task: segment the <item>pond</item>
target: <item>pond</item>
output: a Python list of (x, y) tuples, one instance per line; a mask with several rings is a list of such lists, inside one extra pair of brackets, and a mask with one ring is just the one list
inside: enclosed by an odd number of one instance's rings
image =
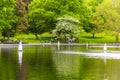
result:
[[(59, 47), (54, 45), (52, 46), (40, 46), (36, 45), (38, 46), (25, 46), (23, 47), (23, 51), (18, 52), (18, 51), (17, 47), (7, 46), (9, 47), (1, 47), (0, 50), (0, 80), (119, 80), (120, 78), (120, 59), (105, 58), (95, 57), (97, 58), (87, 56), (85, 55), (73, 54), (76, 52), (83, 52), (82, 54), (86, 53), (93, 54), (93, 52), (97, 53), (96, 49), (95, 48), (91, 48), (88, 50), (87, 51), (85, 46), (61, 46), (58, 48)], [(98, 48), (98, 52), (100, 52), (104, 54), (102, 50)], [(72, 52), (72, 54), (69, 54), (69, 52)]]

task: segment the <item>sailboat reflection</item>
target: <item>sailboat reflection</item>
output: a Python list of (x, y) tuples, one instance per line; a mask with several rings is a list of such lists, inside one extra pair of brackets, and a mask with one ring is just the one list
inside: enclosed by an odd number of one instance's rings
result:
[(20, 67), (21, 69), (22, 62), (22, 58), (23, 50), (22, 45), (22, 41), (19, 42), (18, 51), (18, 56)]
[(23, 51), (18, 51), (18, 58), (20, 67), (21, 69), (22, 63), (22, 57)]
[(23, 57), (23, 51), (18, 51), (18, 57), (19, 63), (19, 67), (17, 75), (17, 79), (15, 80), (27, 80), (27, 70), (26, 66), (23, 62), (22, 55)]

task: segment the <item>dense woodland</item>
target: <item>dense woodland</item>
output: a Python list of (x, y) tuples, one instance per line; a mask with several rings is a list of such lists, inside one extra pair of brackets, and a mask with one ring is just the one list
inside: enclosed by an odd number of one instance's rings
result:
[(53, 36), (57, 37), (58, 38), (77, 37), (79, 37), (81, 31), (84, 30), (84, 31), (92, 34), (94, 39), (96, 33), (99, 33), (105, 31), (112, 31), (117, 34), (114, 36), (116, 37), (116, 41), (117, 43), (119, 39), (120, 27), (120, 1), (118, 0), (0, 0), (0, 29), (1, 35), (5, 38), (9, 39), (12, 35), (12, 38), (15, 34), (26, 33), (33, 33), (38, 40), (38, 35), (39, 35), (45, 32), (49, 32), (53, 34)]

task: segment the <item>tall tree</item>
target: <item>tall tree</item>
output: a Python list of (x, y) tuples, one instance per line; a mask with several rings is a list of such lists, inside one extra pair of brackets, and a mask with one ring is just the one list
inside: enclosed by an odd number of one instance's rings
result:
[(45, 27), (48, 26), (45, 24), (50, 23), (49, 19), (53, 19), (52, 18), (54, 15), (54, 13), (48, 11), (48, 12), (42, 9), (38, 9), (36, 10), (32, 11), (34, 12), (30, 12), (28, 16), (29, 18), (28, 17), (30, 26), (28, 29), (29, 31), (35, 35), (36, 39), (38, 39), (38, 34), (40, 34), (46, 31), (49, 31), (49, 27)]
[(120, 26), (120, 22), (119, 24), (120, 18), (120, 13), (119, 8), (120, 10), (120, 3), (119, 5), (120, 1), (118, 0), (104, 0), (96, 9), (97, 11), (94, 15), (97, 20), (96, 24), (99, 26), (104, 26), (105, 29), (107, 29), (115, 31), (116, 33), (115, 38), (116, 36), (116, 42), (120, 41), (119, 40)]
[[(92, 33), (94, 39), (96, 33), (100, 32), (102, 30), (98, 30), (101, 28), (95, 24), (94, 23), (93, 15), (96, 11), (96, 7), (104, 0), (86, 0), (82, 2), (82, 9), (84, 9), (80, 12), (82, 12), (81, 16), (82, 14), (81, 21), (82, 25), (84, 30), (87, 32)], [(85, 6), (85, 4), (86, 4), (86, 5)]]
[(18, 22), (17, 25), (17, 32), (21, 32), (22, 30), (26, 30), (27, 29), (29, 25), (28, 26), (28, 21), (25, 17), (25, 15), (28, 11), (28, 2), (24, 2), (23, 0), (16, 0), (17, 5), (16, 8), (16, 15), (20, 17)]
[(1, 16), (0, 14), (0, 24), (2, 35), (5, 37), (3, 38), (8, 37), (8, 40), (9, 38), (14, 31), (15, 33), (14, 28), (16, 27), (15, 24), (16, 23), (18, 18), (15, 14), (15, 9), (16, 5), (15, 0), (1, 0), (0, 3), (0, 10), (1, 8), (0, 12)]

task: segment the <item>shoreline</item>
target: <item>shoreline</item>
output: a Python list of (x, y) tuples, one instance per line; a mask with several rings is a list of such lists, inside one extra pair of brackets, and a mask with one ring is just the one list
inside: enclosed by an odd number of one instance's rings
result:
[[(106, 44), (108, 46), (120, 46), (120, 43), (59, 43), (61, 44), (55, 43), (30, 43), (26, 44), (21, 44), (24, 46), (40, 46), (45, 45), (46, 46), (59, 45), (64, 45), (62, 46), (67, 45), (65, 46), (69, 45), (80, 46), (91, 46), (95, 47), (100, 46), (104, 46)], [(0, 48), (2, 46), (18, 46), (20, 44), (0, 44)]]
[[(43, 45), (47, 45), (45, 46), (49, 45), (48, 46), (54, 45), (58, 45), (59, 44), (57, 43), (29, 43), (27, 44), (21, 44), (24, 46), (32, 46)], [(69, 43), (71, 44), (67, 43), (60, 43), (59, 45), (85, 45), (85, 43)], [(20, 44), (0, 44), (0, 46), (18, 46)]]

